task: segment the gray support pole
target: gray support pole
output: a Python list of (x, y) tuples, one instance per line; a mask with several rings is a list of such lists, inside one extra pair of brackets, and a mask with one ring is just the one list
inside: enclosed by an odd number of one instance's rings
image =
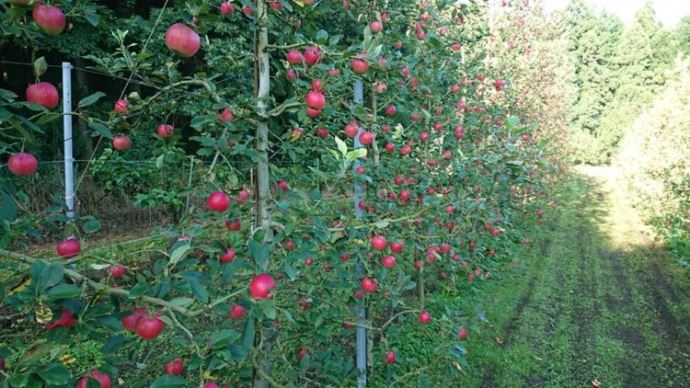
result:
[[(359, 300), (359, 307), (356, 334), (356, 364), (359, 372), (358, 379), (358, 388), (364, 388), (367, 384), (367, 379), (366, 375), (367, 369), (367, 351), (366, 347), (367, 343), (365, 324), (366, 324), (366, 308), (364, 299)], [(354, 187), (354, 206), (356, 219), (363, 217), (363, 210), (359, 208), (359, 203), (363, 197), (363, 188), (361, 184), (355, 182)], [(363, 85), (362, 81), (358, 79), (354, 85), (354, 94), (353, 103), (358, 104), (363, 104)], [(359, 135), (363, 132), (361, 126), (354, 140), (355, 149), (363, 147), (359, 140)], [(362, 277), (362, 267), (358, 257), (355, 270), (357, 278)], [(360, 159), (355, 160), (353, 168), (355, 169), (361, 165)]]
[(72, 114), (71, 85), (71, 73), (72, 65), (68, 62), (62, 62), (62, 82), (63, 86), (62, 90), (63, 112), (64, 144), (64, 167), (65, 197), (67, 212), (67, 217), (71, 220), (75, 218), (74, 195), (74, 160), (73, 156)]

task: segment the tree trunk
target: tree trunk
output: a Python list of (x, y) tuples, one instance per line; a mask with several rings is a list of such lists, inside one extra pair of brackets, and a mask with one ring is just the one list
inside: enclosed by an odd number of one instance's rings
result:
[[(255, 62), (254, 66), (255, 74), (255, 93), (257, 108), (257, 112), (259, 116), (256, 129), (256, 148), (260, 155), (260, 160), (257, 164), (257, 177), (256, 184), (257, 200), (256, 223), (264, 234), (264, 244), (270, 244), (273, 238), (271, 215), (271, 207), (272, 201), (270, 189), (268, 154), (268, 120), (267, 115), (270, 90), (270, 78), (269, 55), (266, 47), (268, 43), (268, 33), (267, 26), (268, 22), (266, 0), (255, 0), (258, 29), (255, 35)], [(273, 329), (264, 327), (260, 322), (257, 326), (260, 346), (257, 367), (261, 369), (255, 375), (254, 386), (258, 388), (269, 388), (269, 382), (263, 376), (269, 376), (271, 369), (270, 354), (274, 338)]]

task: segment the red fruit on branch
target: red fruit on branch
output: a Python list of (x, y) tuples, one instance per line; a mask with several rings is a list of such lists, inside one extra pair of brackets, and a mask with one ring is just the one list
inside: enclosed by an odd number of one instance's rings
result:
[(232, 111), (230, 107), (225, 107), (218, 115), (218, 119), (223, 122), (231, 122), (234, 120), (234, 116)]
[(32, 14), (33, 19), (42, 31), (48, 35), (55, 36), (63, 32), (66, 26), (66, 17), (62, 10), (58, 7), (44, 4), (41, 2), (36, 2)]
[(110, 267), (108, 271), (112, 279), (118, 279), (124, 276), (124, 275), (126, 271), (124, 267), (119, 265), (115, 265), (115, 266)]
[(165, 43), (168, 48), (178, 54), (184, 57), (190, 57), (196, 54), (200, 48), (201, 41), (199, 36), (196, 32), (186, 25), (182, 23), (175, 23), (168, 28), (165, 34)]
[(132, 142), (130, 138), (126, 135), (121, 134), (114, 137), (113, 137), (112, 141), (112, 145), (114, 149), (118, 151), (122, 151), (130, 149), (132, 146)]
[(48, 82), (37, 82), (39, 83), (32, 84), (27, 87), (26, 92), (27, 101), (38, 104), (48, 109), (53, 109), (58, 105), (59, 99), (59, 95), (55, 86)]
[(299, 50), (289, 50), (286, 54), (286, 60), (287, 60), (289, 64), (298, 65), (298, 64), (302, 64), (304, 60), (304, 58), (302, 54)]
[(127, 114), (128, 112), (128, 108), (127, 110), (128, 105), (128, 101), (124, 99), (119, 99), (115, 102), (114, 107), (114, 112), (118, 113)]
[(319, 110), (323, 109), (326, 105), (326, 100), (324, 95), (319, 91), (312, 90), (307, 93), (306, 98), (306, 103), (308, 107)]
[(317, 128), (316, 131), (317, 136), (321, 137), (322, 138), (326, 138), (329, 134), (329, 132), (327, 128)]
[(425, 311), (420, 312), (420, 313), (418, 318), (420, 323), (424, 324), (428, 324), (431, 320), (431, 316), (429, 312)]
[(178, 357), (178, 358), (175, 359), (165, 364), (164, 369), (164, 373), (168, 375), (178, 375), (182, 374), (184, 369), (184, 365), (182, 359)]
[(395, 150), (395, 145), (392, 143), (387, 143), (385, 146), (386, 151), (390, 153), (393, 153)]
[(223, 191), (217, 191), (210, 194), (207, 199), (207, 203), (210, 210), (217, 212), (225, 212), (228, 208), (230, 204), (230, 199)]
[(233, 319), (238, 320), (243, 319), (246, 313), (246, 309), (241, 305), (237, 304), (234, 304), (231, 309), (228, 313), (228, 316)]
[(399, 254), (403, 252), (404, 248), (404, 242), (402, 241), (399, 241), (395, 242), (391, 242), (390, 245), (390, 250), (395, 253)]
[(374, 33), (380, 33), (383, 29), (383, 24), (381, 21), (375, 20), (370, 23), (370, 30)]
[(370, 132), (366, 131), (360, 134), (359, 139), (360, 143), (364, 145), (368, 145), (373, 143), (374, 139), (374, 135)]
[(496, 92), (497, 91), (502, 91), (505, 85), (505, 80), (501, 79), (497, 79), (494, 84)]
[(344, 131), (346, 136), (352, 138), (356, 137), (359, 130), (359, 124), (354, 119), (344, 126)]
[(220, 4), (219, 9), (221, 15), (226, 16), (235, 12), (234, 8), (230, 2), (229, 1), (225, 1)]
[(240, 231), (241, 229), (241, 223), (240, 219), (235, 219), (231, 221), (229, 219), (225, 221), (226, 227), (229, 231)]
[(129, 332), (134, 333), (136, 332), (136, 328), (138, 323), (140, 319), (148, 315), (148, 310), (145, 308), (139, 308), (134, 310), (132, 314), (126, 316), (121, 319), (121, 323), (124, 329)]
[(227, 248), (226, 252), (218, 258), (223, 263), (229, 263), (233, 261), (236, 255), (236, 251), (232, 248)]
[(355, 73), (359, 74), (363, 74), (367, 72), (369, 68), (369, 63), (363, 59), (366, 58), (366, 54), (361, 54), (356, 58), (352, 59), (351, 64), (351, 68)]
[(156, 130), (157, 134), (160, 138), (167, 138), (171, 137), (174, 133), (174, 128), (172, 125), (168, 124), (160, 124), (157, 128)]
[(137, 323), (136, 328), (136, 334), (141, 338), (145, 340), (153, 340), (161, 334), (165, 327), (165, 323), (159, 317), (159, 312), (150, 317), (146, 316), (142, 316)]
[(93, 369), (89, 374), (81, 378), (77, 383), (75, 388), (86, 388), (91, 385), (88, 383), (94, 381), (98, 383), (100, 388), (111, 388), (111, 384), (112, 384), (110, 376), (107, 374), (103, 373), (96, 369)]
[(385, 362), (384, 360), (385, 365), (390, 365), (390, 364), (395, 362), (396, 361), (396, 357), (394, 352), (390, 351), (386, 353), (385, 358)]
[(80, 241), (73, 237), (70, 237), (64, 240), (63, 240), (58, 243), (56, 249), (58, 256), (67, 259), (76, 256), (80, 253)]
[(318, 46), (310, 46), (305, 49), (304, 55), (304, 59), (307, 65), (313, 65), (317, 63), (321, 60), (321, 52)]
[(466, 340), (466, 339), (468, 335), (466, 328), (463, 326), (462, 326), (459, 328), (458, 337), (460, 340)]
[(396, 114), (397, 110), (395, 106), (393, 105), (388, 105), (385, 112), (389, 116), (393, 116)]
[(381, 263), (385, 268), (390, 269), (394, 268), (396, 263), (396, 259), (395, 257), (391, 255), (386, 255), (388, 256), (384, 256), (381, 260)]
[(68, 328), (73, 326), (77, 323), (75, 315), (72, 311), (68, 310), (64, 310), (59, 318), (51, 322), (46, 324), (46, 330), (52, 330), (58, 327), (63, 327)]
[(22, 152), (13, 155), (9, 158), (8, 163), (8, 168), (11, 173), (17, 176), (28, 176), (34, 174), (37, 169), (38, 165), (37, 160), (33, 154), (26, 152)]
[(385, 237), (376, 235), (378, 236), (373, 236), (371, 240), (371, 245), (373, 249), (380, 251), (385, 249), (387, 245), (387, 241), (386, 241)]
[(370, 277), (364, 277), (361, 281), (361, 286), (364, 291), (369, 293), (373, 293), (377, 291), (378, 287), (376, 280)]
[(252, 280), (249, 286), (249, 291), (253, 299), (258, 300), (270, 298), (272, 297), (271, 291), (276, 285), (275, 281), (269, 274), (263, 273), (255, 276)]

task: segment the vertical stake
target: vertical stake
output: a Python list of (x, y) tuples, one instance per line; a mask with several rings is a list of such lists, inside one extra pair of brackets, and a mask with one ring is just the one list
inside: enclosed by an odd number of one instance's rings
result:
[[(356, 364), (358, 371), (358, 388), (364, 388), (367, 384), (366, 372), (367, 370), (367, 342), (365, 325), (366, 323), (366, 308), (364, 298), (359, 301), (359, 306), (356, 333)], [(361, 184), (355, 182), (354, 187), (354, 207), (356, 219), (363, 217), (363, 210), (359, 208), (359, 203), (363, 197), (363, 188)], [(357, 79), (354, 84), (353, 90), (354, 94), (353, 103), (358, 104), (363, 104), (363, 84), (361, 80)], [(361, 258), (358, 255), (355, 271), (357, 278), (361, 278), (362, 272)], [(362, 128), (359, 126), (357, 135), (354, 140), (355, 149), (363, 147), (359, 140), (359, 136), (362, 132)], [(354, 163), (353, 168), (355, 169), (362, 164), (358, 158)]]
[(72, 115), (71, 84), (71, 72), (72, 66), (70, 62), (62, 62), (62, 84), (63, 120), (64, 156), (64, 172), (65, 194), (65, 199), (67, 210), (67, 216), (71, 221), (75, 218), (74, 195), (74, 161), (73, 154)]

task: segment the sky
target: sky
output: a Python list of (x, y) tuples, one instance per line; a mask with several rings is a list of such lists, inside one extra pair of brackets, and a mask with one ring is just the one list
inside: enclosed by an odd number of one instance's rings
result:
[[(662, 24), (668, 28), (673, 28), (681, 18), (690, 14), (690, 0), (652, 0), (656, 12), (657, 18)], [(586, 0), (595, 8), (602, 9), (619, 16), (626, 25), (633, 21), (634, 15), (644, 4), (646, 0)], [(548, 12), (565, 8), (569, 0), (543, 0), (545, 11)]]

